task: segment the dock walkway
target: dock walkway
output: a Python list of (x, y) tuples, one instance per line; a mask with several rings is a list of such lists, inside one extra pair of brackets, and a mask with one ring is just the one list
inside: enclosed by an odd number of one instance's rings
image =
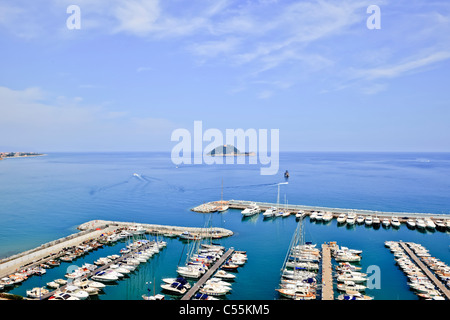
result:
[(322, 247), (322, 300), (334, 300), (333, 279), (332, 275), (331, 252), (331, 247), (327, 244), (323, 244)]
[(413, 260), (422, 270), (434, 284), (443, 293), (447, 300), (450, 300), (450, 290), (448, 290), (442, 282), (438, 279), (436, 277), (429, 269), (415, 254), (408, 246), (407, 244), (403, 242), (399, 242), (400, 245), (407, 253)]
[(193, 296), (203, 285), (217, 270), (229, 257), (234, 251), (234, 248), (230, 248), (229, 250), (222, 255), (219, 259), (197, 282), (192, 287), (181, 299), (182, 300), (190, 300)]

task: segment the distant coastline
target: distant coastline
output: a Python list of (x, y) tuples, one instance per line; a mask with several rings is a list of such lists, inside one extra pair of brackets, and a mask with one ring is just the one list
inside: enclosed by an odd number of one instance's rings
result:
[(31, 157), (42, 156), (46, 155), (44, 154), (32, 152), (0, 152), (0, 160), (2, 160), (12, 158)]

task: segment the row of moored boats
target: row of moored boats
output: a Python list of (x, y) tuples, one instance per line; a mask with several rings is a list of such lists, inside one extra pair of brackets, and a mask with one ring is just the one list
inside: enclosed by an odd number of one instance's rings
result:
[[(407, 283), (410, 288), (419, 298), (429, 300), (446, 300), (439, 288), (430, 279), (424, 272), (411, 258), (399, 243), (395, 241), (386, 241), (385, 246), (389, 248), (394, 255), (396, 263), (406, 276), (409, 279)], [(425, 247), (419, 244), (412, 242), (404, 242), (414, 253), (437, 277), (443, 284), (450, 288), (450, 267), (437, 258), (433, 257)]]

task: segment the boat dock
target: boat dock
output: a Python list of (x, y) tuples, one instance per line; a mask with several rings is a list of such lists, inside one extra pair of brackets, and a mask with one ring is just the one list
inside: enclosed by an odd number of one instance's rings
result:
[(399, 242), (400, 245), (404, 250), (411, 258), (420, 268), (427, 276), (433, 283), (442, 293), (446, 298), (448, 300), (450, 300), (450, 290), (446, 288), (444, 284), (440, 281), (436, 277), (429, 269), (416, 255), (408, 246), (407, 244), (403, 242)]
[(63, 238), (43, 244), (36, 248), (5, 258), (0, 260), (0, 278), (7, 276), (24, 268), (28, 268), (45, 263), (51, 259), (55, 259), (64, 254), (64, 249), (70, 247), (79, 245), (86, 241), (98, 238), (105, 234), (115, 232), (120, 229), (132, 227), (137, 225), (145, 229), (147, 233), (161, 235), (168, 234), (178, 236), (185, 232), (202, 237), (209, 237), (216, 238), (227, 237), (234, 234), (231, 230), (216, 227), (212, 228), (188, 227), (159, 225), (130, 222), (124, 222), (100, 220), (94, 220), (82, 224), (78, 228), (82, 232), (75, 233)]
[[(153, 241), (152, 241), (147, 244), (132, 251), (127, 254), (123, 255), (116, 259), (95, 269), (94, 270), (79, 278), (76, 279), (81, 280), (83, 280), (91, 277), (97, 273), (104, 270), (108, 269), (111, 265), (116, 264), (142, 250), (145, 250), (149, 248), (157, 242)], [(72, 284), (69, 281), (67, 284), (60, 287), (59, 288), (44, 295), (39, 299), (33, 299), (27, 298), (30, 300), (43, 300), (47, 299), (59, 291), (62, 291), (68, 286)]]
[(216, 262), (192, 287), (181, 299), (182, 300), (190, 300), (194, 295), (206, 282), (218, 269), (231, 255), (234, 251), (234, 248), (230, 248), (219, 258)]
[[(309, 216), (313, 212), (332, 212), (333, 218), (337, 218), (340, 214), (345, 213), (345, 214), (352, 213), (366, 217), (369, 216), (387, 217), (388, 218), (397, 217), (399, 221), (405, 223), (410, 218), (416, 219), (419, 218), (429, 218), (439, 220), (443, 220), (450, 219), (450, 214), (421, 213), (401, 212), (389, 212), (370, 210), (356, 209), (336, 208), (313, 206), (286, 204), (281, 204), (261, 202), (238, 200), (228, 200), (226, 202), (230, 209), (237, 209), (242, 210), (246, 208), (251, 204), (255, 204), (260, 207), (262, 211), (263, 211), (272, 207), (279, 207), (288, 211), (294, 215), (299, 212), (303, 212), (304, 214)], [(212, 201), (191, 209), (192, 211), (205, 213), (217, 211), (218, 201)]]
[(331, 246), (326, 243), (322, 245), (322, 294), (321, 296), (322, 300), (334, 300), (333, 279), (332, 275), (331, 252)]

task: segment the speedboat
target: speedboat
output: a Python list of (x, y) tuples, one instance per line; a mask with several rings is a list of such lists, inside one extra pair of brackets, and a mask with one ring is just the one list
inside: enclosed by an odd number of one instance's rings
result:
[(179, 283), (183, 285), (186, 289), (190, 289), (191, 287), (191, 286), (187, 280), (185, 278), (181, 277), (176, 277), (178, 278), (163, 278), (162, 281), (167, 284)]
[(93, 276), (92, 277), (93, 280), (103, 282), (113, 282), (118, 280), (119, 278), (119, 277), (108, 272), (104, 271), (99, 271), (101, 272), (98, 272)]
[(60, 287), (60, 284), (59, 284), (54, 281), (50, 281), (52, 282), (49, 282), (45, 285), (48, 287), (52, 289), (56, 289)]
[(49, 293), (49, 290), (42, 287), (36, 287), (30, 290), (27, 290), (26, 293), (27, 297), (34, 298), (32, 299), (37, 299), (42, 298), (40, 297)]
[(340, 291), (365, 291), (366, 287), (366, 286), (359, 284), (354, 283), (356, 282), (350, 281), (346, 281), (343, 283), (338, 283), (337, 285), (337, 289)]
[(390, 222), (388, 218), (383, 218), (382, 223), (384, 227), (388, 227), (390, 226)]
[(365, 219), (365, 225), (367, 226), (371, 226), (373, 222), (372, 216), (367, 216)]
[(209, 284), (205, 284), (199, 291), (200, 291), (200, 293), (209, 295), (210, 296), (219, 296), (226, 295), (231, 289), (231, 288), (224, 286), (215, 285)]
[(76, 297), (81, 300), (84, 300), (88, 298), (89, 296), (88, 292), (85, 291), (80, 289), (77, 286), (71, 285), (68, 286), (64, 288), (66, 289), (61, 290), (61, 292), (70, 294), (71, 295)]
[(437, 220), (435, 221), (436, 227), (437, 229), (441, 231), (445, 231), (446, 227), (445, 222), (442, 220)]
[(316, 219), (317, 215), (317, 212), (313, 211), (312, 213), (311, 211), (310, 218), (311, 221)]
[(365, 219), (364, 220), (364, 216), (360, 215), (359, 215), (356, 220), (357, 223), (359, 224), (363, 224)]
[(299, 288), (292, 289), (292, 288), (287, 289), (283, 288), (279, 288), (281, 289), (276, 289), (280, 294), (281, 295), (287, 298), (298, 300), (312, 300), (316, 299), (316, 296), (310, 289), (306, 288), (303, 289)]
[(182, 284), (178, 282), (174, 282), (171, 284), (166, 284), (168, 283), (161, 284), (161, 287), (162, 289), (175, 294), (182, 295), (186, 293), (187, 292), (187, 288)]
[(49, 300), (80, 300), (80, 299), (68, 293), (58, 292), (57, 291), (54, 295), (49, 298)]
[(360, 292), (348, 290), (346, 293), (344, 293), (338, 296), (338, 300), (373, 300), (373, 297), (361, 294)]
[(271, 207), (264, 211), (263, 216), (265, 218), (267, 218), (275, 216), (276, 211), (277, 213), (277, 208), (275, 207)]
[(373, 219), (372, 223), (374, 227), (379, 227), (381, 223), (380, 218), (376, 216), (373, 218)]
[(193, 278), (197, 279), (201, 277), (202, 276), (204, 272), (200, 268), (193, 265), (187, 265), (189, 266), (179, 267), (177, 269), (177, 273), (182, 276), (188, 278)]
[(300, 210), (301, 211), (298, 211), (295, 215), (296, 219), (298, 219), (302, 217), (303, 217), (304, 213), (304, 212)]
[(241, 211), (241, 214), (245, 217), (254, 215), (260, 212), (261, 211), (259, 207), (255, 204), (251, 204), (250, 206)]

